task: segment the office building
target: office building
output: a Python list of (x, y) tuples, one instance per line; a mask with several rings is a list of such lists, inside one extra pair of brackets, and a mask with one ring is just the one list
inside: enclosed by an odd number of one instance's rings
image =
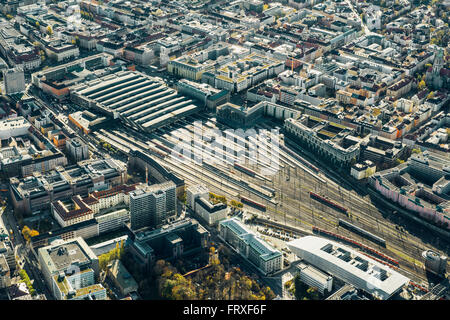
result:
[(448, 212), (449, 203), (447, 195), (450, 190), (450, 181), (449, 177), (450, 169), (450, 161), (444, 156), (427, 150), (418, 154), (413, 153), (407, 161), (393, 168), (378, 172), (373, 175), (369, 178), (369, 184), (377, 191), (387, 199), (398, 204), (422, 219), (430, 221), (445, 229), (450, 230), (450, 216)]
[(153, 230), (144, 229), (137, 231), (129, 230), (129, 237), (132, 241), (129, 247), (136, 263), (145, 269), (152, 265), (158, 259), (174, 259), (186, 255), (192, 255), (206, 249), (209, 241), (209, 232), (194, 219), (186, 218), (185, 219), (164, 225), (160, 228)]
[[(7, 60), (10, 65), (15, 67), (16, 66), (23, 68), (24, 72), (38, 68), (41, 64), (41, 59), (38, 48), (28, 41), (26, 37), (16, 30), (12, 24), (8, 21), (0, 21), (0, 52)], [(4, 5), (2, 2), (2, 8)]]
[(176, 195), (175, 184), (172, 182), (164, 182), (166, 183), (157, 184), (133, 191), (130, 194), (130, 216), (131, 228), (134, 230), (145, 227), (153, 226), (155, 227), (159, 226), (165, 222), (167, 218), (176, 214)]
[(99, 236), (99, 223), (94, 219), (88, 220), (57, 229), (46, 233), (42, 233), (38, 235), (31, 238), (30, 242), (31, 248), (36, 255), (39, 248), (45, 247), (49, 245), (58, 240), (67, 241), (75, 239), (79, 237), (83, 238), (85, 240), (98, 236)]
[(59, 200), (67, 199), (75, 195), (87, 196), (91, 192), (101, 190), (106, 190), (119, 185), (123, 185), (126, 181), (126, 170), (120, 166), (117, 162), (112, 159), (108, 159), (102, 160), (94, 159), (92, 160), (84, 160), (75, 165), (65, 168), (59, 167), (54, 170), (42, 174), (35, 172), (32, 176), (21, 179), (13, 178), (10, 179), (10, 193), (14, 210), (20, 211), (24, 214), (33, 214), (37, 213), (41, 210), (49, 209), (52, 202)]
[(267, 56), (263, 54), (256, 53), (252, 53), (238, 60), (233, 59), (229, 63), (222, 65), (215, 71), (214, 86), (219, 89), (225, 89), (231, 92), (239, 92), (249, 88), (268, 78), (275, 77), (283, 71), (285, 66), (284, 62)]
[(10, 269), (5, 257), (3, 254), (0, 254), (0, 289), (8, 288), (11, 284)]
[(78, 162), (84, 160), (89, 159), (89, 150), (88, 145), (83, 142), (78, 138), (74, 138), (69, 140), (66, 144), (66, 149), (70, 158), (75, 162)]
[(358, 180), (359, 180), (370, 177), (372, 175), (376, 172), (376, 166), (373, 162), (369, 160), (366, 160), (361, 163), (357, 163), (352, 166), (350, 172), (351, 176)]
[(99, 266), (97, 257), (82, 238), (78, 237), (67, 241), (58, 240), (49, 245), (38, 250), (38, 260), (40, 264), (42, 273), (47, 285), (52, 292), (55, 298), (59, 300), (65, 300), (98, 299), (96, 300), (106, 299), (106, 291), (101, 284), (96, 283), (99, 276)]
[(254, 106), (248, 108), (243, 106), (236, 105), (229, 102), (222, 105), (217, 108), (217, 121), (228, 125), (236, 129), (245, 129), (254, 126), (259, 120), (263, 118), (264, 114), (264, 108), (261, 107), (262, 104), (258, 104)]
[(186, 196), (187, 206), (195, 212), (199, 216), (209, 225), (215, 225), (220, 221), (227, 218), (227, 205), (221, 202), (216, 203), (212, 203), (209, 199), (209, 190), (206, 186), (202, 185), (195, 185), (187, 188), (186, 192)]
[(286, 132), (286, 136), (296, 143), (309, 149), (322, 158), (326, 159), (337, 166), (350, 166), (351, 163), (358, 160), (360, 155), (360, 145), (361, 139), (358, 138), (354, 129), (331, 121), (327, 121), (313, 116), (305, 115), (298, 119), (294, 119), (290, 118), (285, 121), (284, 126)]
[(99, 234), (103, 234), (112, 231), (122, 228), (126, 223), (130, 221), (130, 212), (126, 209), (121, 209), (112, 212), (100, 215), (95, 217), (95, 219), (98, 223)]
[(439, 276), (445, 276), (447, 267), (447, 257), (443, 255), (441, 255), (431, 250), (427, 250), (422, 253), (422, 255), (425, 261), (425, 268), (426, 270), (435, 274)]
[(206, 83), (198, 83), (184, 79), (180, 79), (177, 83), (178, 92), (187, 96), (192, 97), (200, 101), (201, 105), (207, 107), (210, 111), (215, 111), (217, 106), (221, 105), (230, 101), (230, 91), (217, 89), (210, 85)]
[(18, 284), (14, 284), (10, 286), (7, 290), (7, 293), (9, 300), (32, 300), (32, 296), (30, 295), (29, 291), (25, 282), (19, 282)]
[(54, 217), (61, 227), (65, 227), (85, 221), (90, 220), (94, 218), (94, 214), (92, 210), (85, 204), (80, 196), (76, 195), (69, 201), (63, 201), (59, 200), (52, 203), (51, 206), (51, 210)]
[(227, 212), (228, 212), (226, 204), (221, 202), (213, 203), (207, 198), (203, 197), (199, 197), (195, 199), (195, 205), (194, 209), (195, 213), (201, 217), (208, 225), (216, 225), (218, 222), (227, 218)]
[(5, 258), (10, 270), (12, 270), (12, 271), (16, 269), (16, 262), (13, 243), (11, 241), (8, 237), (2, 237), (2, 239), (0, 239), (0, 255), (3, 255)]
[(106, 190), (91, 192), (88, 197), (83, 198), (79, 195), (74, 196), (70, 199), (57, 200), (51, 203), (51, 212), (60, 225), (64, 228), (94, 219), (97, 223), (98, 229), (95, 233), (102, 234), (122, 228), (124, 224), (130, 220), (129, 208), (129, 193), (136, 189), (136, 185), (119, 185)]
[(369, 257), (339, 243), (327, 239), (314, 236), (306, 236), (287, 243), (290, 250), (300, 258), (319, 269), (377, 297), (384, 300), (400, 292), (405, 285), (409, 283), (410, 279)]
[(317, 288), (322, 295), (328, 293), (332, 292), (333, 279), (331, 276), (313, 267), (313, 266), (301, 263), (296, 266), (299, 272), (300, 280), (306, 284), (311, 287)]
[(198, 184), (200, 185), (195, 185), (187, 187), (186, 190), (186, 205), (190, 208), (194, 210), (195, 203), (195, 199), (199, 197), (209, 198), (209, 190), (206, 185)]
[(282, 269), (283, 263), (282, 259), (283, 259), (281, 252), (275, 249), (258, 237), (251, 231), (246, 228), (237, 218), (232, 218), (219, 222), (220, 237), (226, 241), (237, 251), (257, 267), (259, 271), (265, 275), (273, 273)]
[(27, 121), (24, 117), (20, 116), (15, 118), (11, 118), (0, 121), (0, 140), (3, 140), (8, 139), (12, 137), (15, 137), (28, 134), (28, 129), (29, 129), (31, 125), (29, 121)]
[(3, 71), (4, 91), (7, 94), (11, 94), (20, 93), (25, 91), (25, 79), (23, 69), (19, 67), (14, 68), (6, 70)]

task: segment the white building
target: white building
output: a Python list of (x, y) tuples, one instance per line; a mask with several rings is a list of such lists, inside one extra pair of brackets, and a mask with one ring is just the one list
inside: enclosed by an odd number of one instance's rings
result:
[(214, 225), (218, 223), (218, 222), (227, 218), (227, 205), (223, 203), (218, 203), (214, 204), (209, 201), (209, 189), (204, 185), (197, 185), (195, 186), (189, 186), (186, 191), (186, 195), (187, 205), (190, 208), (206, 222), (210, 225)]
[(4, 92), (7, 94), (11, 94), (18, 93), (25, 91), (25, 83), (24, 72), (22, 68), (18, 67), (15, 68), (6, 70), (3, 71), (4, 88)]
[(332, 275), (356, 287), (382, 299), (387, 299), (402, 290), (403, 286), (409, 283), (410, 279), (369, 257), (339, 243), (327, 239), (314, 236), (306, 236), (287, 243), (290, 250), (303, 260)]
[(301, 263), (297, 266), (300, 276), (300, 280), (309, 286), (317, 288), (321, 294), (325, 294), (326, 290), (329, 294), (332, 290), (333, 278), (329, 275), (317, 269), (312, 266)]
[(218, 223), (218, 222), (227, 218), (227, 205), (221, 202), (214, 204), (207, 199), (209, 198), (199, 197), (195, 199), (195, 207), (194, 211), (207, 222), (210, 226)]
[(372, 161), (368, 160), (367, 160), (362, 163), (358, 163), (354, 164), (351, 168), (351, 176), (358, 180), (359, 180), (370, 177), (372, 175), (376, 172), (376, 166)]
[(209, 196), (209, 189), (204, 185), (199, 184), (199, 185), (192, 186), (188, 186), (186, 189), (186, 205), (190, 208), (194, 210), (195, 200), (195, 199), (199, 197), (203, 197), (208, 198)]
[(74, 45), (70, 44), (62, 44), (58, 43), (55, 45), (49, 45), (45, 47), (45, 50), (48, 57), (53, 60), (57, 62), (65, 61), (70, 59), (79, 57), (80, 52), (78, 47)]
[(28, 130), (31, 125), (24, 117), (20, 116), (19, 117), (7, 119), (0, 121), (0, 140), (9, 139), (9, 138), (24, 135), (28, 134)]
[(130, 218), (130, 214), (128, 210), (124, 209), (122, 209), (113, 212), (95, 217), (98, 223), (99, 233), (100, 234), (101, 234), (114, 230), (121, 228)]
[(232, 218), (220, 222), (219, 225), (220, 233), (220, 237), (229, 243), (240, 254), (251, 262), (265, 275), (273, 273), (282, 269), (283, 258), (281, 252), (275, 249), (258, 237), (251, 231), (246, 228), (237, 218)]
[(95, 215), (100, 213), (102, 210), (120, 205), (121, 204), (128, 206), (130, 202), (130, 198), (129, 193), (135, 189), (134, 185), (129, 186), (121, 185), (107, 190), (93, 192), (90, 197), (84, 200), (89, 206)]
[(85, 299), (94, 300), (106, 300), (106, 289), (100, 284), (96, 284), (95, 282), (93, 269), (88, 269), (81, 272), (77, 272), (73, 274), (66, 275), (65, 273), (61, 273), (52, 277), (53, 285), (52, 289), (54, 295), (57, 300), (87, 300)]
[(94, 218), (94, 214), (92, 210), (85, 204), (80, 196), (78, 195), (72, 197), (72, 201), (64, 203), (60, 200), (56, 201), (51, 204), (51, 210), (54, 217), (57, 221), (61, 227), (66, 227), (75, 224), (90, 220)]
[(38, 250), (38, 259), (44, 279), (47, 285), (52, 292), (55, 298), (59, 300), (71, 300), (92, 299), (101, 300), (106, 299), (106, 291), (104, 287), (96, 282), (99, 276), (99, 265), (98, 258), (86, 243), (80, 236), (66, 241), (60, 240), (55, 240), (49, 245)]
[(371, 11), (370, 9), (366, 11), (365, 18), (368, 29), (372, 31), (381, 29), (382, 19), (382, 14), (383, 14), (379, 7), (375, 6), (372, 6)]

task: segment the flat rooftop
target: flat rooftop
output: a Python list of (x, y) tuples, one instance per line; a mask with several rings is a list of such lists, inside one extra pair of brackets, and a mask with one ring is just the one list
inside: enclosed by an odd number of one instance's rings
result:
[(82, 249), (77, 243), (70, 243), (63, 245), (50, 249), (48, 252), (50, 258), (53, 262), (58, 270), (65, 269), (76, 262), (83, 264), (89, 262), (89, 258)]
[[(304, 259), (309, 263), (316, 265), (317, 267), (338, 277), (346, 277), (344, 280), (357, 287), (368, 292), (381, 294), (382, 298), (386, 299), (396, 292), (402, 287), (409, 282), (409, 279), (396, 271), (380, 263), (375, 260), (339, 243), (324, 238), (313, 236), (307, 236), (288, 242), (288, 246), (295, 254)], [(365, 283), (365, 287), (361, 287), (361, 283)]]

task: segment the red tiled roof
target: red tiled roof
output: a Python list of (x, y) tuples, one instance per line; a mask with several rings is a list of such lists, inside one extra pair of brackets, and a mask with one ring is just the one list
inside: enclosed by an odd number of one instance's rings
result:
[(136, 186), (136, 184), (132, 185), (121, 185), (111, 188), (107, 190), (100, 191), (96, 191), (92, 193), (92, 196), (98, 199), (110, 196), (116, 193), (123, 193), (127, 194), (130, 192), (135, 190)]
[(92, 211), (83, 201), (79, 195), (72, 197), (72, 201), (78, 205), (79, 209), (68, 211), (63, 207), (61, 201), (57, 201), (53, 203), (54, 208), (56, 213), (60, 216), (62, 220), (66, 221), (87, 215), (92, 213)]

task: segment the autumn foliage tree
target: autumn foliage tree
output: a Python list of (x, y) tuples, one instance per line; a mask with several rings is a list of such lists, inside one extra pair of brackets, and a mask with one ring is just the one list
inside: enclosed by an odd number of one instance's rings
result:
[(227, 203), (227, 201), (226, 197), (222, 195), (218, 195), (211, 192), (209, 194), (209, 200), (215, 203), (221, 202), (225, 204)]
[(298, 273), (294, 278), (294, 294), (296, 299), (299, 300), (319, 300), (321, 299), (321, 295), (316, 287), (309, 287), (300, 280), (300, 276)]
[(421, 80), (418, 85), (418, 89), (421, 90), (425, 88), (426, 86), (426, 84), (424, 80)]
[(31, 229), (27, 226), (25, 225), (22, 230), (22, 234), (25, 240), (28, 241), (32, 238), (30, 237), (38, 236), (39, 234), (39, 232), (37, 230)]
[(206, 267), (184, 276), (179, 273), (178, 270), (169, 263), (163, 260), (157, 261), (153, 269), (153, 273), (157, 279), (156, 284), (158, 288), (158, 294), (160, 298), (174, 300), (204, 300), (208, 299), (219, 300), (268, 300), (272, 299), (276, 296), (269, 287), (260, 286), (258, 282), (251, 278), (238, 268), (233, 268), (225, 270), (224, 266), (217, 257), (218, 251), (214, 247), (210, 247), (210, 257), (214, 256), (217, 260)]
[(101, 270), (106, 270), (107, 267), (110, 262), (114, 260), (119, 259), (119, 260), (123, 257), (124, 251), (124, 241), (122, 240), (119, 245), (119, 242), (116, 243), (116, 247), (110, 251), (106, 253), (99, 256), (99, 266)]
[(230, 206), (234, 208), (243, 208), (243, 204), (240, 202), (235, 200), (231, 200), (230, 202)]

